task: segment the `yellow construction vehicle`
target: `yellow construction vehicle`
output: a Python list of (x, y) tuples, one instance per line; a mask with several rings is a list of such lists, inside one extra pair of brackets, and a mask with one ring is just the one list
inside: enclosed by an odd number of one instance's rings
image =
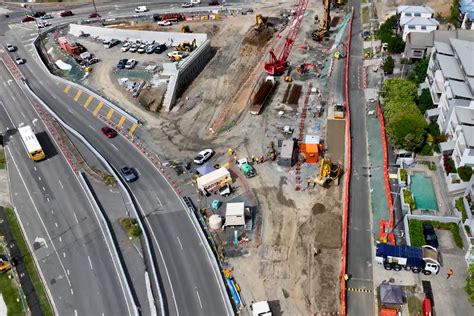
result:
[(7, 271), (11, 269), (12, 266), (8, 260), (8, 258), (4, 255), (0, 255), (0, 272), (2, 273)]
[(261, 14), (257, 14), (256, 17), (256, 23), (254, 27), (255, 30), (261, 30), (266, 27), (267, 23), (267, 18), (266, 18), (262, 15)]
[(191, 43), (189, 42), (181, 42), (177, 47), (176, 45), (176, 50), (179, 51), (191, 52), (192, 51), (197, 47), (195, 38)]
[(324, 159), (321, 159), (319, 167), (320, 171), (319, 173), (314, 180), (314, 184), (315, 183), (321, 186), (324, 186), (328, 185), (330, 181), (336, 181), (338, 185), (338, 182), (341, 171), (341, 166), (338, 162), (337, 164), (332, 163), (331, 159), (327, 158), (322, 158)]
[(318, 42), (323, 40), (323, 38), (328, 36), (330, 24), (330, 9), (329, 0), (323, 0), (324, 8), (324, 14), (323, 18), (320, 23), (319, 29), (314, 31), (313, 30), (312, 36), (313, 40), (318, 41)]
[(180, 30), (181, 30), (182, 33), (192, 33), (192, 32), (189, 26), (187, 25), (183, 25)]

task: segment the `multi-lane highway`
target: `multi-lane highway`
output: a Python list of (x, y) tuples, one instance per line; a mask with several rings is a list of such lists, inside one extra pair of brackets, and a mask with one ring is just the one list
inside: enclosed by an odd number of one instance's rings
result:
[(121, 315), (130, 314), (132, 303), (124, 290), (124, 286), (111, 255), (110, 245), (106, 240), (88, 200), (67, 163), (56, 146), (51, 143), (45, 148), (48, 156), (46, 160), (35, 163), (29, 158), (18, 134), (15, 129), (22, 125), (31, 125), (43, 141), (51, 138), (45, 134), (46, 130), (27, 98), (2, 64), (0, 65), (0, 123), (3, 131), (10, 130), (5, 140), (12, 199), (29, 244), (32, 249), (52, 298), (53, 304), (59, 315), (98, 315), (102, 314)]
[[(23, 27), (17, 28), (14, 35), (8, 34), (9, 40), (18, 46), (20, 54), (27, 59), (27, 63), (20, 68), (34, 92), (58, 114), (68, 124), (81, 134), (117, 169), (126, 164), (135, 168), (139, 175), (138, 181), (129, 185), (140, 209), (145, 216), (144, 220), (150, 228), (155, 260), (158, 266), (165, 304), (166, 312), (171, 315), (230, 315), (234, 312), (229, 308), (227, 296), (218, 272), (212, 268), (211, 258), (205, 250), (203, 242), (198, 236), (197, 228), (193, 225), (189, 214), (166, 180), (152, 164), (128, 141), (120, 136), (110, 140), (103, 136), (100, 130), (104, 125), (81, 106), (64, 96), (64, 86), (48, 76), (31, 49), (31, 34), (34, 30)], [(108, 304), (109, 296), (119, 297), (115, 290), (121, 287), (103, 282), (104, 305)], [(117, 303), (113, 307), (89, 305), (97, 312), (103, 307), (106, 314), (125, 314), (116, 310), (122, 305)], [(66, 212), (64, 216), (64, 222), (74, 221), (74, 213)], [(103, 250), (96, 258), (100, 261), (107, 252)], [(61, 168), (55, 173), (58, 178), (63, 176)], [(102, 275), (111, 275), (111, 269), (103, 271)], [(77, 194), (76, 198), (85, 203), (85, 198)], [(84, 268), (78, 261), (74, 269)], [(84, 295), (96, 295), (91, 291), (84, 291)], [(100, 300), (100, 296), (93, 296), (95, 300)], [(62, 296), (52, 292), (53, 297)], [(69, 177), (71, 182), (75, 182), (74, 177)], [(88, 256), (84, 256), (88, 267)], [(20, 173), (25, 166), (19, 166)], [(16, 150), (21, 150), (17, 143)], [(70, 192), (81, 191), (77, 189)], [(89, 300), (84, 299), (84, 304)], [(26, 178), (34, 176), (30, 174)]]

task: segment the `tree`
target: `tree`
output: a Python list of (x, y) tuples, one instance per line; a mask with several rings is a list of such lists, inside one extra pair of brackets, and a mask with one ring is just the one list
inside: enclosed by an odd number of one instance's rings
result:
[(457, 169), (459, 177), (460, 177), (462, 181), (466, 182), (469, 181), (472, 175), (473, 171), (471, 167), (466, 166), (462, 166)]
[(425, 113), (427, 111), (425, 110), (431, 109), (435, 107), (432, 101), (432, 98), (429, 90), (427, 89), (423, 89), (421, 94), (418, 98), (417, 103), (417, 105), (421, 113)]
[(383, 109), (384, 117), (388, 124), (389, 123), (390, 123), (392, 119), (397, 113), (404, 112), (408, 112), (412, 113), (414, 112), (418, 112), (418, 110), (415, 103), (412, 101), (400, 99), (390, 99), (390, 101), (384, 103)]
[(383, 81), (382, 91), (382, 95), (386, 103), (391, 100), (398, 99), (408, 101), (414, 101), (417, 96), (417, 86), (412, 82), (399, 78), (391, 78)]
[(401, 148), (410, 151), (415, 151), (423, 146), (425, 140), (427, 123), (419, 111), (399, 111), (392, 117), (387, 125), (387, 132), (393, 145), (397, 148)]
[(429, 63), (429, 57), (424, 59), (423, 59), (416, 62), (413, 71), (410, 71), (409, 75), (406, 80), (410, 80), (418, 85), (424, 82), (427, 74), (427, 71)]
[(397, 36), (396, 31), (398, 27), (398, 23), (397, 16), (393, 15), (380, 25), (379, 31), (376, 34), (378, 39), (383, 43), (387, 43), (387, 50), (391, 53), (401, 53), (404, 49), (404, 42), (401, 38)]
[(393, 74), (394, 66), (395, 66), (394, 59), (390, 56), (388, 56), (385, 60), (383, 66), (383, 70), (385, 74)]

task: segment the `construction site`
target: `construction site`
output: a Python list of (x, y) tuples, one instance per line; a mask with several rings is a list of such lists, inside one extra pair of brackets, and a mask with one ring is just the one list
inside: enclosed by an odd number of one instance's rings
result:
[[(145, 88), (155, 75), (165, 82), (172, 81), (163, 77), (167, 62), (178, 66), (187, 60), (169, 60), (165, 56), (178, 46), (167, 42), (168, 50), (162, 55), (137, 55), (137, 70), (145, 73), (150, 65), (157, 66), (149, 76), (116, 70), (115, 65), (125, 54), (119, 47), (107, 49), (92, 36), (86, 37), (77, 34), (69, 37), (86, 47), (100, 60), (82, 80), (82, 84), (92, 87), (127, 111), (137, 116), (143, 124), (135, 132), (135, 137), (175, 168), (175, 162), (191, 161), (195, 154), (205, 148), (212, 148), (215, 153), (210, 163), (216, 170), (223, 166), (231, 171), (225, 181), (230, 177), (236, 189), (224, 196), (213, 190), (199, 192), (194, 189), (196, 184), (195, 170), (179, 172), (175, 176), (179, 185), (192, 189), (198, 206), (207, 220), (215, 214), (226, 216), (212, 204), (215, 199), (223, 203), (245, 203), (241, 208), (246, 220), (241, 224), (226, 224), (213, 232), (222, 260), (241, 289), (242, 302), (247, 305), (254, 301), (278, 301), (280, 311), (286, 315), (318, 315), (339, 312), (342, 233), (345, 121), (343, 85), (347, 32), (347, 26), (351, 16), (350, 9), (341, 0), (286, 0), (277, 2), (265, 1), (252, 5), (253, 13), (242, 14), (227, 10), (206, 18), (186, 18), (165, 28), (152, 21), (129, 21), (112, 27), (129, 31), (172, 32), (186, 36), (199, 35), (196, 51), (206, 42), (206, 60), (192, 71), (193, 77), (178, 89), (172, 107), (161, 106), (167, 90), (159, 85), (142, 91), (142, 96), (135, 98), (121, 78), (139, 83), (143, 79)], [(255, 172), (250, 176), (239, 161), (244, 158)], [(151, 108), (139, 103), (143, 97), (158, 103)]]

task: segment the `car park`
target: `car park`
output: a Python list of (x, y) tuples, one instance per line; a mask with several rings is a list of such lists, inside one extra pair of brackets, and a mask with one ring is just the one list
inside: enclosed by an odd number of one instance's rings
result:
[(167, 48), (168, 47), (164, 44), (159, 44), (161, 45), (157, 45), (154, 50), (155, 53), (160, 54), (166, 50)]
[(212, 149), (206, 149), (202, 151), (198, 153), (198, 154), (193, 160), (195, 164), (199, 164), (200, 165), (207, 161), (213, 154), (214, 153)]
[(73, 16), (73, 12), (69, 10), (64, 10), (66, 11), (61, 11), (59, 14), (60, 17), (66, 17)]
[(18, 56), (16, 57), (15, 58), (15, 63), (18, 65), (24, 64), (25, 63), (25, 59), (22, 58)]
[(165, 21), (167, 20), (163, 21), (159, 21), (156, 23), (160, 26), (170, 26), (173, 24), (169, 21)]
[(194, 4), (186, 2), (187, 3), (183, 3), (181, 6), (184, 8), (187, 8), (194, 7)]
[(426, 244), (435, 248), (437, 248), (439, 247), (439, 243), (434, 228), (431, 224), (425, 224), (427, 223), (423, 224), (423, 232), (426, 243)]
[(7, 44), (6, 47), (8, 51), (9, 52), (13, 52), (17, 50), (17, 47), (11, 44)]
[(136, 180), (138, 178), (133, 169), (127, 166), (123, 166), (121, 169), (121, 172), (123, 176), (127, 182), (132, 182)]
[(136, 44), (132, 44), (129, 49), (130, 52), (137, 52), (139, 46)]
[(117, 136), (117, 132), (113, 129), (109, 127), (102, 127), (101, 130), (104, 135), (108, 138), (113, 138)]
[(129, 59), (120, 59), (117, 64), (116, 67), (118, 69), (125, 69), (125, 66), (128, 60)]
[(42, 16), (41, 15), (40, 20), (42, 20), (52, 19), (54, 17), (50, 14), (46, 14)]
[(35, 21), (35, 18), (31, 16), (24, 16), (26, 17), (22, 18), (21, 23), (25, 23)]
[(138, 62), (134, 59), (129, 59), (125, 65), (125, 68), (128, 69), (133, 69), (137, 63)]
[(141, 13), (149, 11), (148, 10), (147, 6), (139, 6), (135, 8), (135, 12), (137, 13)]

